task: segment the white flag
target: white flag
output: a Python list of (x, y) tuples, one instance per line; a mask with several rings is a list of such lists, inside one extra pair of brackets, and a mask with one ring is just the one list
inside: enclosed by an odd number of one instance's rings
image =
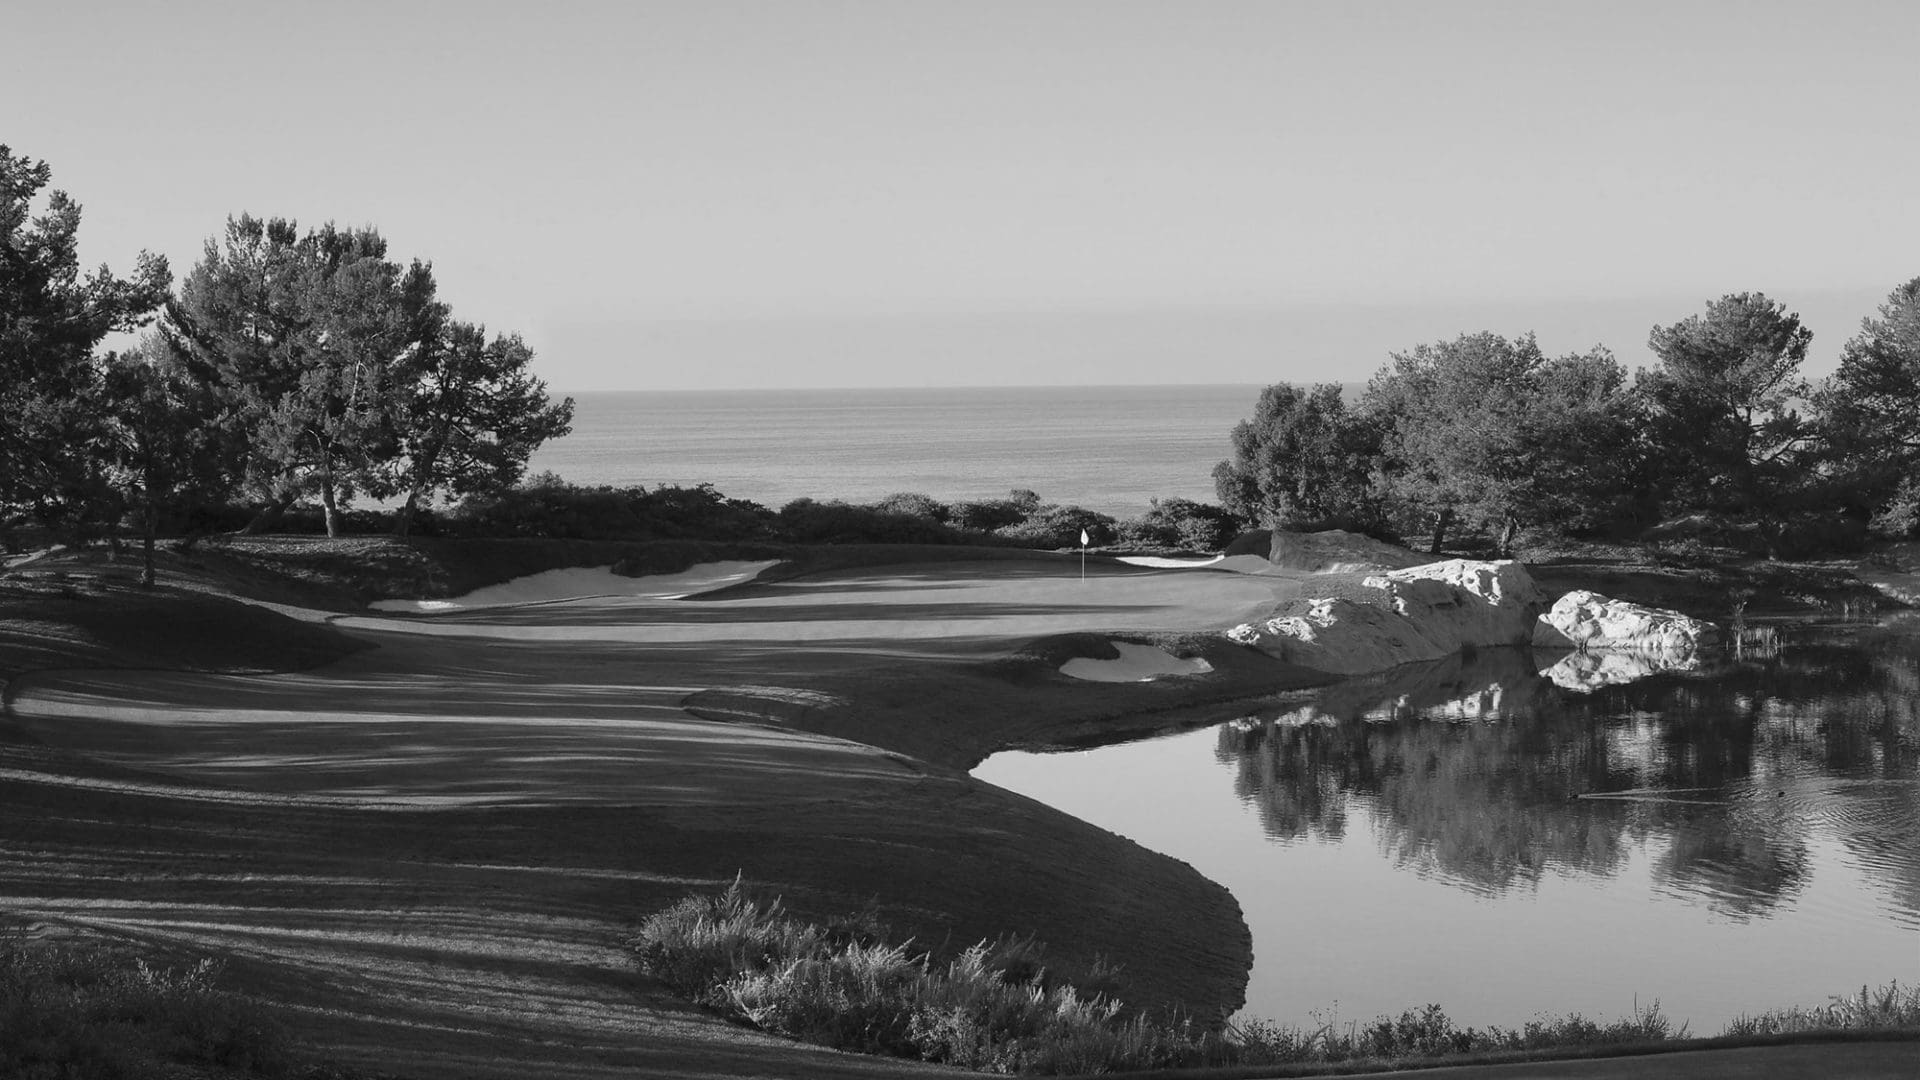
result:
[(1080, 536), (1080, 542), (1083, 547), (1086, 547), (1089, 543), (1089, 537), (1086, 529), (1082, 528)]

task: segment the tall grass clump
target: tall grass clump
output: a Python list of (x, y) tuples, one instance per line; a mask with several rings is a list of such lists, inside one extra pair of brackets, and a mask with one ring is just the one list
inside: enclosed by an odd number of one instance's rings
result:
[(216, 986), (219, 966), (208, 959), (181, 969), (149, 966), (144, 960), (125, 961), (102, 954), (51, 947), (0, 945), (0, 1076), (70, 1080), (119, 1080), (178, 1074), (183, 1068), (218, 1068), (222, 1075), (275, 1077), (289, 1074), (284, 1033), (257, 1005)]
[[(758, 900), (739, 879), (717, 896), (690, 896), (645, 920), (631, 945), (640, 968), (685, 996), (768, 1031), (836, 1048), (911, 1058), (998, 1073), (1079, 1073), (1204, 1062), (1204, 1038), (1188, 1025), (1159, 1023), (1128, 1014), (1123, 1004), (1103, 993), (1084, 991), (1053, 976), (1041, 963), (1045, 948), (1030, 938), (1009, 937), (974, 945), (943, 965), (903, 944), (888, 944), (871, 917), (822, 926), (792, 918), (778, 899)], [(1111, 982), (1112, 968), (1098, 966), (1094, 978)]]
[(1857, 995), (1835, 996), (1825, 1005), (1812, 1007), (1795, 1007), (1737, 1018), (1728, 1024), (1725, 1034), (1735, 1036), (1762, 1036), (1822, 1031), (1907, 1028), (1920, 1028), (1920, 987), (1901, 987), (1896, 981), (1875, 990), (1863, 985)]
[(1240, 1064), (1335, 1063), (1363, 1060), (1409, 1060), (1471, 1054), (1553, 1052), (1600, 1046), (1641, 1044), (1685, 1037), (1685, 1024), (1676, 1029), (1655, 1001), (1626, 1017), (1604, 1024), (1576, 1014), (1559, 1017), (1539, 1016), (1518, 1028), (1457, 1026), (1437, 1003), (1393, 1017), (1381, 1016), (1370, 1023), (1323, 1020), (1312, 1026), (1302, 1027), (1255, 1020), (1232, 1025), (1226, 1030), (1227, 1055)]

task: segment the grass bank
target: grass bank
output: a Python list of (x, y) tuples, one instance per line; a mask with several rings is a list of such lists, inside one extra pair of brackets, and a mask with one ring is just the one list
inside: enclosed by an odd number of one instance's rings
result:
[(1629, 1016), (1602, 1023), (1576, 1014), (1537, 1017), (1514, 1027), (1461, 1027), (1436, 1004), (1367, 1022), (1322, 1020), (1304, 1027), (1257, 1020), (1216, 1027), (1132, 1009), (1114, 995), (1105, 968), (1071, 975), (1047, 969), (1044, 945), (1028, 937), (983, 941), (945, 957), (888, 940), (885, 927), (867, 915), (813, 923), (789, 915), (778, 898), (759, 896), (738, 879), (721, 893), (691, 895), (645, 919), (630, 946), (639, 969), (688, 999), (756, 1028), (836, 1049), (914, 1059), (984, 1072), (1051, 1075), (1123, 1072), (1179, 1077), (1304, 1075), (1465, 1063), (1492, 1064), (1781, 1044), (1786, 1036), (1821, 1038), (1868, 1035), (1920, 1039), (1920, 991), (1893, 984), (1811, 1008), (1791, 1008), (1738, 1019), (1715, 1039), (1691, 1039), (1652, 1003)]

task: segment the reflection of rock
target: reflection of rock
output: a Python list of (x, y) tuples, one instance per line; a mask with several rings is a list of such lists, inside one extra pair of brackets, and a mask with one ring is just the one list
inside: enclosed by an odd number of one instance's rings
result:
[(1362, 577), (1331, 578), (1328, 597), (1290, 599), (1265, 620), (1238, 626), (1226, 633), (1231, 640), (1256, 647), (1283, 660), (1323, 671), (1349, 673), (1377, 671), (1410, 662), (1437, 659), (1472, 647), (1526, 644), (1530, 639), (1542, 597), (1522, 565), (1511, 561), (1486, 562), (1451, 560)]
[(1546, 687), (1524, 649), (1478, 649), (1471, 655), (1457, 653), (1434, 661), (1399, 666), (1387, 672), (1343, 681), (1320, 691), (1313, 702), (1301, 710), (1341, 720), (1392, 721), (1405, 718), (1472, 720), (1499, 718), (1533, 705)]
[(1561, 688), (1583, 693), (1590, 693), (1602, 687), (1627, 684), (1662, 672), (1698, 670), (1701, 666), (1698, 656), (1691, 652), (1677, 653), (1602, 652), (1575, 651), (1568, 654), (1539, 673)]
[(1537, 646), (1658, 653), (1688, 653), (1719, 640), (1716, 626), (1679, 613), (1616, 600), (1585, 590), (1576, 590), (1563, 595), (1546, 614), (1540, 616), (1531, 641)]

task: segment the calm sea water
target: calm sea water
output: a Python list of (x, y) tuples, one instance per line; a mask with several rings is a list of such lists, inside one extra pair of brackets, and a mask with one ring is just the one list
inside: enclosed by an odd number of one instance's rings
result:
[(1336, 1017), (1344, 1023), (1439, 1002), (1458, 1023), (1515, 1026), (1546, 1010), (1611, 1019), (1658, 998), (1668, 1016), (1710, 1036), (1735, 1015), (1790, 1005), (1817, 1005), (1863, 985), (1920, 980), (1920, 621), (1874, 628), (1800, 630), (1781, 654), (1581, 691), (1567, 669), (1522, 650), (1491, 650), (1229, 710), (1232, 719), (1212, 728), (1076, 753), (994, 755), (975, 774), (1186, 861), (1236, 894), (1253, 934), (1255, 959), (1245, 1014), (1297, 1024)]
[(1210, 469), (1229, 454), (1228, 435), (1234, 424), (1250, 415), (1259, 394), (1258, 386), (1018, 388), (588, 393), (576, 396), (574, 433), (539, 450), (530, 465), (582, 484), (712, 484), (726, 494), (776, 507), (801, 496), (866, 501), (904, 490), (926, 493), (944, 501), (1002, 496), (1011, 488), (1031, 488), (1048, 501), (1077, 504), (1117, 516), (1137, 515), (1156, 497), (1214, 498)]

